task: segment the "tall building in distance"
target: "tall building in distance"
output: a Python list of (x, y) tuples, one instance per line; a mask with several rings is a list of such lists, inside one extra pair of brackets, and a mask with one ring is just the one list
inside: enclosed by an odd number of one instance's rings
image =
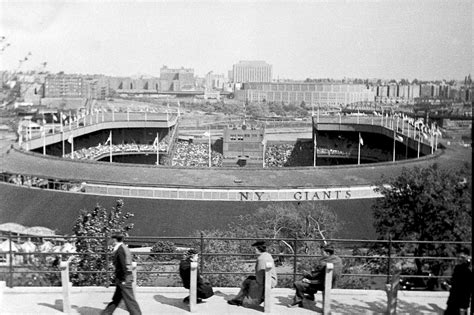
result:
[(82, 97), (84, 93), (84, 84), (82, 76), (71, 74), (53, 74), (47, 76), (45, 80), (45, 88), (44, 92), (46, 98), (54, 98), (65, 97), (78, 98)]
[(235, 83), (264, 82), (272, 82), (272, 66), (264, 61), (239, 61), (239, 63), (233, 65), (232, 76), (232, 82)]
[(163, 66), (160, 70), (160, 91), (177, 91), (194, 90), (195, 86), (194, 69), (181, 67), (180, 69), (173, 69)]
[(80, 98), (103, 99), (108, 95), (108, 91), (107, 82), (104, 76), (93, 76), (73, 74), (50, 74), (46, 76), (44, 86), (44, 97), (49, 98)]
[(213, 90), (223, 90), (227, 82), (226, 78), (225, 78), (224, 74), (214, 74), (212, 70), (206, 74), (205, 80), (205, 84), (206, 90), (210, 91)]
[(308, 104), (318, 104), (334, 106), (345, 105), (357, 102), (373, 102), (376, 95), (375, 89), (364, 84), (328, 83), (300, 82), (287, 82), (257, 83), (244, 83), (241, 89), (235, 91), (235, 98), (242, 101), (259, 102), (263, 101), (272, 102), (282, 102), (286, 104), (300, 104), (304, 102)]

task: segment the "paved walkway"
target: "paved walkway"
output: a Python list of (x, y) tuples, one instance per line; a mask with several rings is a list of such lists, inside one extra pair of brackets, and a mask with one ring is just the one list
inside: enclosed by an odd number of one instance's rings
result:
[[(0, 314), (62, 314), (62, 301), (61, 288), (6, 288), (3, 297), (3, 304), (0, 303)], [(386, 308), (386, 295), (384, 291), (366, 290), (350, 290), (334, 289), (332, 295), (331, 314), (383, 314)], [(137, 295), (143, 314), (189, 314), (188, 304), (182, 304), (182, 299), (188, 294), (184, 288), (173, 288), (159, 287), (157, 288), (138, 288)], [(400, 291), (399, 296), (397, 314), (442, 314), (446, 304), (448, 292), (428, 292)], [(72, 287), (71, 302), (74, 314), (85, 314), (89, 315), (100, 314), (112, 297), (114, 288), (80, 287)], [(253, 309), (229, 305), (225, 302), (238, 292), (238, 288), (215, 288), (215, 295), (201, 304), (197, 304), (197, 314), (209, 314), (213, 315), (230, 314), (263, 314), (263, 307)], [(322, 313), (322, 305), (321, 294), (316, 295), (316, 303), (305, 300), (305, 308), (288, 308), (287, 304), (291, 302), (294, 292), (290, 289), (273, 289), (272, 294), (272, 314), (309, 314)], [(123, 309), (117, 309), (115, 314), (120, 315), (129, 313)]]

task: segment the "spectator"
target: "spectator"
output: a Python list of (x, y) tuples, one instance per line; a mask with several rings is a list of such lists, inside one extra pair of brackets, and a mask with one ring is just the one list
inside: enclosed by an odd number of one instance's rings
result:
[[(172, 165), (175, 166), (198, 167), (208, 167), (209, 163), (209, 149), (208, 144), (202, 143), (193, 143), (186, 141), (178, 141), (175, 146), (175, 152), (173, 158)], [(221, 167), (222, 165), (223, 155), (215, 151), (211, 151), (211, 165), (214, 167)]]
[(342, 262), (341, 258), (334, 254), (334, 247), (331, 245), (322, 246), (323, 257), (319, 259), (310, 274), (305, 274), (302, 280), (294, 282), (294, 286), (296, 293), (293, 302), (288, 307), (303, 307), (303, 299), (306, 298), (314, 301), (315, 297), (313, 296), (319, 291), (324, 291), (326, 267), (327, 263), (333, 263), (334, 267), (332, 283), (332, 286), (335, 287), (336, 283), (342, 272)]
[(255, 247), (255, 251), (258, 256), (255, 267), (255, 275), (247, 277), (247, 279), (243, 281), (239, 293), (232, 299), (228, 301), (228, 304), (240, 306), (244, 304), (257, 305), (261, 304), (264, 300), (265, 271), (266, 263), (271, 262), (273, 266), (270, 272), (272, 277), (271, 286), (272, 288), (276, 286), (277, 282), (277, 276), (273, 258), (270, 254), (266, 252), (266, 244), (262, 241), (258, 241), (251, 245)]
[(447, 315), (456, 315), (467, 314), (467, 310), (469, 307), (472, 296), (472, 290), (473, 276), (470, 264), (471, 259), (469, 249), (465, 248), (458, 252), (458, 263), (455, 267), (452, 276), (450, 286), (450, 292), (447, 303), (447, 308), (444, 314)]
[[(191, 249), (186, 252), (183, 260), (180, 263), (179, 268), (179, 272), (184, 288), (189, 289), (190, 287), (190, 282), (191, 262), (198, 262), (198, 253), (195, 249)], [(213, 289), (209, 283), (205, 283), (199, 274), (199, 271), (197, 271), (197, 303), (201, 303), (202, 299), (206, 299), (214, 295)], [(182, 301), (185, 303), (189, 303), (189, 295)]]

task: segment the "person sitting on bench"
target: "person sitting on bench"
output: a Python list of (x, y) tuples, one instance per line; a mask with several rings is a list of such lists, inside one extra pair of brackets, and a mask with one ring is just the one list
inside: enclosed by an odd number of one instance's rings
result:
[(258, 241), (252, 244), (258, 257), (255, 266), (255, 275), (249, 276), (243, 281), (239, 293), (232, 299), (228, 301), (228, 304), (240, 306), (243, 305), (260, 305), (264, 300), (265, 272), (266, 264), (271, 262), (272, 266), (270, 271), (271, 277), (271, 288), (275, 287), (277, 283), (277, 275), (272, 256), (266, 250), (266, 245), (264, 241)]
[(314, 295), (319, 291), (324, 291), (326, 267), (327, 263), (333, 263), (334, 266), (332, 282), (332, 286), (334, 287), (342, 271), (342, 262), (341, 258), (334, 254), (334, 247), (331, 245), (321, 246), (323, 256), (317, 262), (310, 274), (305, 274), (302, 280), (297, 281), (293, 284), (296, 291), (293, 301), (288, 307), (303, 307), (303, 300), (305, 297), (310, 300), (314, 300)]
[[(179, 267), (179, 272), (184, 288), (189, 289), (190, 287), (190, 282), (191, 262), (198, 262), (198, 252), (194, 249), (189, 249), (184, 256), (183, 260), (181, 260)], [(214, 295), (212, 287), (209, 282), (204, 282), (200, 275), (197, 269), (197, 303), (202, 303), (202, 299), (206, 299)], [(189, 303), (189, 295), (182, 301), (185, 303)]]

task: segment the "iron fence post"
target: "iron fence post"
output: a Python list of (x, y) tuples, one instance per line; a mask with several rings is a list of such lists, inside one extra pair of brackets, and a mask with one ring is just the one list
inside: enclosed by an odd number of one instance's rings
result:
[(106, 264), (105, 269), (106, 282), (105, 285), (107, 289), (109, 286), (109, 261), (108, 244), (108, 235), (106, 234), (104, 239), (105, 239), (104, 249), (105, 253), (105, 260)]
[(12, 233), (13, 232), (9, 231), (9, 279), (10, 277), (9, 286), (11, 288), (13, 288), (13, 260), (12, 241)]
[(297, 260), (297, 235), (296, 235), (293, 242), (294, 247), (293, 264), (293, 283), (296, 282), (296, 278)]
[(200, 251), (201, 255), (200, 264), (200, 272), (203, 273), (204, 261), (204, 254), (203, 256), (204, 250), (204, 235), (202, 231), (200, 233)]
[(389, 234), (388, 243), (388, 251), (387, 272), (387, 278), (386, 283), (388, 284), (390, 283), (391, 273), (391, 259), (392, 241), (391, 237)]

